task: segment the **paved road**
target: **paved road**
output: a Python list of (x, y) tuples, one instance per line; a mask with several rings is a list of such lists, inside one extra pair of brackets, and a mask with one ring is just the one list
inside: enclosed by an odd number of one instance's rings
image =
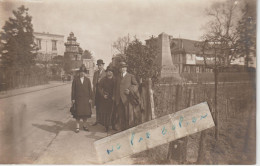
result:
[(53, 88), (11, 97), (3, 99), (0, 99), (0, 164), (25, 163), (32, 163), (39, 158), (57, 136), (61, 129), (73, 130), (65, 126), (71, 126), (72, 121), (67, 120), (71, 118), (68, 110), (70, 106), (70, 90), (71, 84), (65, 85)]
[[(94, 146), (94, 141), (115, 133), (115, 131), (111, 130), (106, 134), (105, 129), (102, 125), (91, 126), (95, 120), (95, 111), (93, 110), (92, 118), (88, 120), (90, 132), (86, 132), (81, 129), (80, 133), (75, 133), (75, 121), (71, 116), (69, 111), (70, 105), (71, 84), (67, 84), (52, 88), (28, 93), (6, 98), (0, 99), (0, 164), (98, 164), (98, 163)], [(133, 160), (129, 157), (117, 161), (113, 161), (112, 164), (132, 164)]]

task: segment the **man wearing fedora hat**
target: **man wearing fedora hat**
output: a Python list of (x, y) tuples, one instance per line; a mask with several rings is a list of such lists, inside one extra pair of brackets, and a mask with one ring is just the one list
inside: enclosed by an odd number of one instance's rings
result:
[(97, 62), (98, 70), (94, 72), (93, 81), (93, 86), (94, 98), (95, 102), (94, 103), (96, 107), (96, 122), (92, 125), (98, 125), (96, 124), (101, 123), (102, 119), (100, 118), (102, 118), (100, 110), (100, 101), (102, 97), (101, 96), (98, 89), (99, 84), (100, 80), (106, 76), (106, 73), (104, 69), (104, 63), (102, 59), (101, 59), (97, 60)]
[(91, 108), (91, 103), (93, 99), (93, 94), (91, 86), (91, 83), (89, 78), (85, 77), (86, 71), (86, 69), (84, 65), (83, 64), (80, 68), (79, 72), (79, 76), (78, 76), (73, 79), (72, 86), (72, 91), (71, 96), (72, 104), (75, 105), (75, 113), (73, 114), (73, 118), (75, 118), (77, 123), (76, 124), (76, 131), (74, 132), (78, 133), (79, 131), (79, 123), (82, 118), (83, 122), (83, 128), (85, 131), (89, 131), (86, 124), (87, 120), (87, 118), (90, 118), (92, 113)]
[(116, 82), (116, 86), (114, 89), (114, 98), (116, 106), (117, 113), (119, 114), (119, 119), (118, 119), (120, 126), (121, 130), (124, 130), (132, 126), (130, 122), (131, 120), (129, 119), (130, 115), (133, 110), (130, 110), (131, 106), (131, 101), (130, 103), (129, 96), (130, 92), (133, 92), (137, 90), (138, 88), (138, 84), (134, 76), (134, 75), (131, 74), (127, 72), (127, 64), (124, 62), (120, 62), (120, 76), (117, 77)]

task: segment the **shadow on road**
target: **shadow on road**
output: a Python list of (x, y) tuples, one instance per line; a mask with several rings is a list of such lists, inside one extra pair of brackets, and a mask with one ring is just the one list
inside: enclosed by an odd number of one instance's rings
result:
[[(53, 123), (52, 125), (42, 124), (32, 124), (32, 126), (36, 127), (42, 130), (53, 133), (57, 135), (59, 132), (64, 131), (75, 131), (75, 125), (76, 125), (74, 120), (69, 120), (68, 122), (64, 123), (60, 121), (52, 120), (46, 120), (44, 121)], [(92, 122), (88, 122), (88, 127), (90, 131), (89, 132), (83, 131), (82, 126), (82, 122), (80, 125), (80, 132), (84, 132), (86, 133), (86, 137), (89, 138), (97, 140), (114, 134), (117, 132), (115, 131), (110, 129), (108, 132), (105, 132), (105, 130), (103, 126), (102, 125), (92, 126), (91, 127)]]
[(46, 131), (49, 132), (57, 134), (61, 131), (74, 131), (75, 129), (75, 122), (71, 120), (66, 123), (64, 123), (59, 121), (51, 120), (47, 120), (45, 121), (54, 123), (53, 125), (37, 124), (32, 124), (32, 126), (33, 126)]

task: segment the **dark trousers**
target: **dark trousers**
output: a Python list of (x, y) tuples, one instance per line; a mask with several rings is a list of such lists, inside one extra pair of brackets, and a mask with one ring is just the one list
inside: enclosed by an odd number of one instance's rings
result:
[(117, 104), (113, 103), (114, 106), (112, 108), (112, 112), (110, 116), (111, 116), (111, 118), (110, 121), (111, 119), (110, 123), (114, 129), (115, 127), (118, 119), (118, 115), (116, 105)]
[(97, 123), (101, 123), (101, 119), (100, 106), (100, 96), (98, 90), (96, 90), (95, 102), (96, 110), (96, 121)]
[(127, 130), (125, 129), (129, 128), (128, 121), (129, 123), (128, 115), (128, 111), (127, 106), (124, 105), (121, 99), (119, 103), (117, 106), (117, 111), (119, 116), (118, 117), (118, 121), (120, 126), (120, 130)]

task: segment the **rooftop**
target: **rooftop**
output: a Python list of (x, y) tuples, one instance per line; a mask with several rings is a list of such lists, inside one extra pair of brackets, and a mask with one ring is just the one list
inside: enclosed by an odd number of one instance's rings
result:
[(57, 37), (64, 38), (64, 35), (55, 34), (51, 34), (47, 32), (46, 33), (44, 32), (34, 32), (34, 35), (46, 36)]
[(172, 52), (177, 51), (184, 51), (188, 53), (196, 53), (200, 52), (200, 51), (199, 47), (196, 47), (196, 44), (200, 42), (200, 41), (191, 40), (187, 39), (176, 38), (172, 38), (170, 41), (171, 50)]

